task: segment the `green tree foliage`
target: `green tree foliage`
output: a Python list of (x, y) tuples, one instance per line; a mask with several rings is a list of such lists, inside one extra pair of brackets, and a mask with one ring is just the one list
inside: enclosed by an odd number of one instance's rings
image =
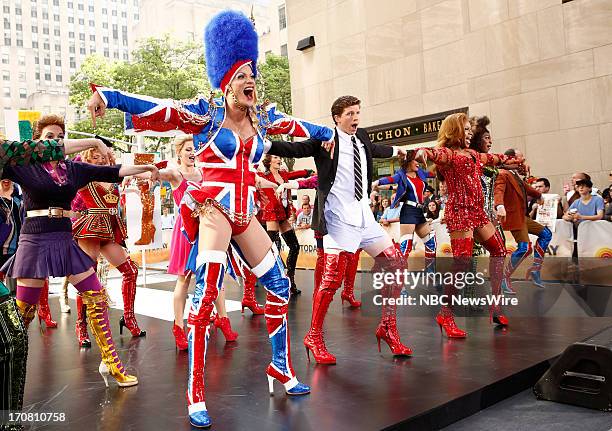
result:
[(292, 112), (291, 91), (289, 67), (289, 63), (286, 57), (268, 54), (265, 62), (258, 65), (259, 81), (258, 93), (261, 100), (269, 100), (276, 103), (281, 111), (290, 115)]
[[(259, 81), (258, 79), (258, 94), (261, 101), (267, 100), (277, 104), (279, 110), (289, 115), (292, 114), (291, 90), (288, 58), (272, 54), (267, 54), (265, 63), (258, 64)], [(293, 170), (295, 158), (283, 158), (289, 170)]]

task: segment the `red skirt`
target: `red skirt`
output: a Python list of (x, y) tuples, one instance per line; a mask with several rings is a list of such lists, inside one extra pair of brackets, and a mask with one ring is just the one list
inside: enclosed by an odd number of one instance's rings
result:
[(75, 239), (82, 239), (91, 238), (98, 239), (102, 241), (113, 241), (119, 244), (123, 245), (127, 236), (127, 231), (122, 219), (118, 215), (104, 214), (90, 214), (79, 217), (74, 223), (72, 231)]

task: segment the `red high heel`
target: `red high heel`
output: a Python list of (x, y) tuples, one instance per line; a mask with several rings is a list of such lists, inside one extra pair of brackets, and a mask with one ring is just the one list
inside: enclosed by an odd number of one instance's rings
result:
[(464, 331), (457, 327), (452, 314), (446, 316), (440, 312), (436, 317), (436, 321), (440, 327), (440, 331), (444, 330), (446, 334), (447, 338), (466, 338), (468, 333)]
[(304, 339), (304, 345), (306, 349), (308, 359), (310, 362), (310, 352), (312, 352), (314, 360), (319, 364), (330, 365), (336, 365), (336, 357), (332, 354), (328, 352), (324, 343), (322, 331), (311, 330)]
[(186, 335), (183, 328), (182, 328), (175, 324), (173, 324), (172, 332), (174, 336), (175, 340), (176, 348), (179, 350), (187, 350), (188, 348), (188, 343)]
[(42, 323), (43, 319), (47, 328), (55, 328), (58, 326), (56, 321), (53, 320), (51, 314), (49, 306), (48, 297), (49, 288), (48, 281), (45, 281), (41, 291), (39, 302), (39, 306), (37, 311), (39, 323), (42, 327), (41, 321)]
[(493, 313), (490, 313), (490, 323), (495, 323), (500, 326), (504, 326), (505, 327), (509, 325), (509, 321), (507, 317), (502, 314), (499, 314), (495, 312), (491, 312)]
[(231, 327), (231, 323), (228, 317), (220, 317), (219, 317), (218, 313), (214, 321), (214, 326), (221, 330), (227, 342), (231, 342), (235, 341), (238, 337), (238, 333), (234, 332)]
[(381, 346), (380, 342), (382, 338), (388, 345), (394, 356), (411, 356), (413, 352), (410, 348), (401, 343), (395, 322), (383, 322), (381, 321), (376, 331), (376, 336), (378, 344), (378, 349), (381, 353)]
[(244, 291), (243, 298), (241, 303), (243, 315), (245, 307), (249, 309), (254, 315), (260, 315), (264, 314), (264, 307), (257, 303), (255, 296), (255, 285), (257, 279), (253, 273), (245, 269)]

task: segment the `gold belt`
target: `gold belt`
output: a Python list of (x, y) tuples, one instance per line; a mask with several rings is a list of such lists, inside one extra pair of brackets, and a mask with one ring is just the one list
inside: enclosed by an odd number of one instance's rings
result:
[(46, 209), (32, 210), (26, 211), (26, 218), (35, 217), (63, 218), (75, 218), (80, 217), (81, 213), (57, 207), (51, 207)]
[(118, 209), (116, 208), (89, 208), (84, 212), (87, 214), (104, 214), (117, 215), (118, 213)]

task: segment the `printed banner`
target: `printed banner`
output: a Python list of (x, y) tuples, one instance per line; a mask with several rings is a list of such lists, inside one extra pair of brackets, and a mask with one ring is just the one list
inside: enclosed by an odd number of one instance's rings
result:
[(578, 255), (582, 257), (587, 257), (612, 258), (612, 223), (604, 220), (598, 221), (582, 221), (578, 227)]
[(560, 195), (556, 194), (542, 194), (543, 204), (538, 206), (536, 217), (536, 221), (541, 224), (548, 227), (554, 233), (556, 228), (557, 212), (558, 204), (560, 200)]
[(9, 110), (5, 112), (5, 130), (7, 139), (15, 141), (20, 141), (32, 139), (33, 134), (34, 124), (41, 116), (41, 111), (19, 110)]

